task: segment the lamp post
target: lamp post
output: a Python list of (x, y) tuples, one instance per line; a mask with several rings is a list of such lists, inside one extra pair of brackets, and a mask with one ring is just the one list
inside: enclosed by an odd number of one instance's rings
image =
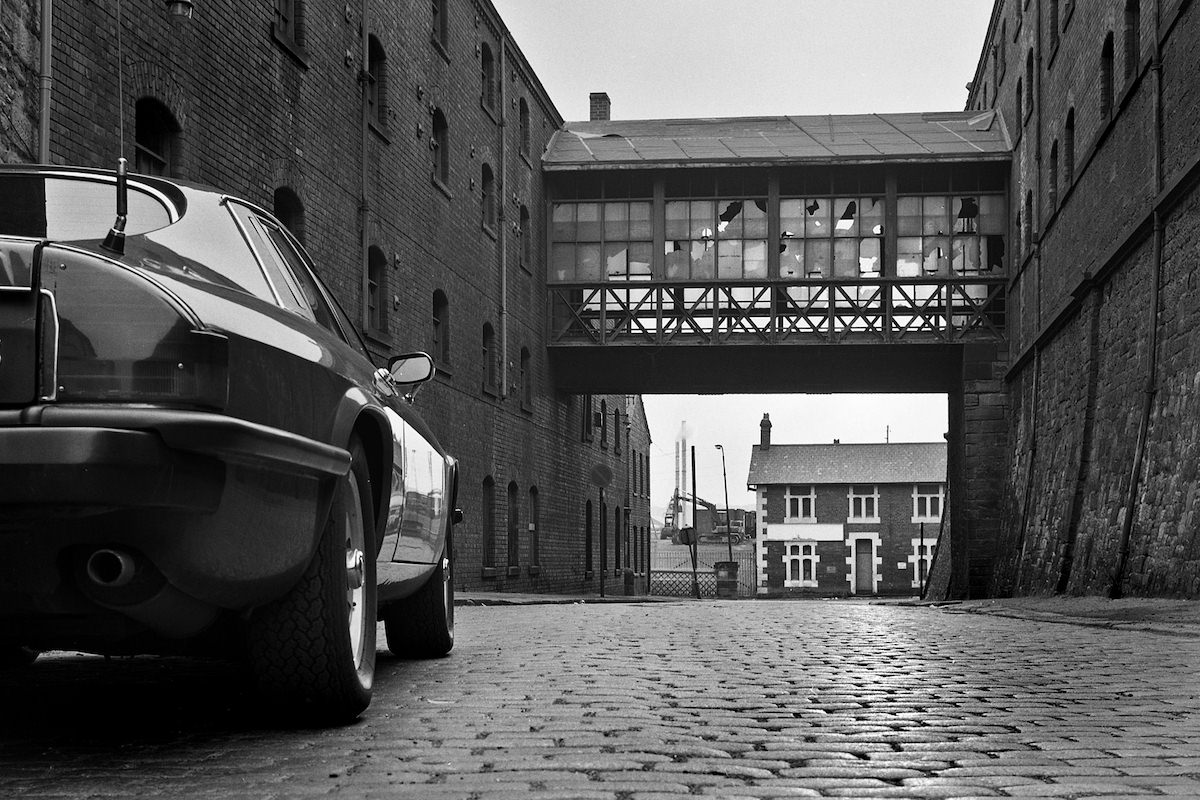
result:
[(716, 444), (715, 448), (721, 451), (723, 481), (725, 501), (726, 525), (726, 532), (729, 555), (729, 560), (733, 562), (732, 543), (732, 529), (728, 496), (727, 477), (726, 471), (725, 452), (721, 444)]

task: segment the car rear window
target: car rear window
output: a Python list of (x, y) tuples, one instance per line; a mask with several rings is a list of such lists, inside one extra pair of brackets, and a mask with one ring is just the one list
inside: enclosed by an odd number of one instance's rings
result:
[[(116, 183), (88, 176), (59, 177), (16, 173), (9, 175), (0, 175), (0, 234), (53, 239), (61, 241), (102, 240), (116, 219)], [(162, 199), (131, 182), (129, 186), (126, 234), (133, 235), (149, 232), (169, 225), (173, 220), (171, 207)]]

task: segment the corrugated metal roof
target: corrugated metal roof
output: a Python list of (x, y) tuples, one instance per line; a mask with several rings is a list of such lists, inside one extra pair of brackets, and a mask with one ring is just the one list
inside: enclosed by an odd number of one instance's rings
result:
[(753, 446), (747, 485), (788, 484), (792, 485), (841, 484), (938, 483), (946, 480), (946, 442), (924, 443), (772, 444), (766, 450), (757, 445)]
[(568, 123), (553, 135), (542, 161), (547, 170), (582, 169), (631, 163), (649, 166), (734, 164), (748, 162), (826, 162), (875, 161), (906, 158), (936, 160), (944, 158), (990, 160), (1008, 158), (1012, 148), (1001, 118), (995, 112), (967, 112), (761, 117), (669, 120), (621, 120)]

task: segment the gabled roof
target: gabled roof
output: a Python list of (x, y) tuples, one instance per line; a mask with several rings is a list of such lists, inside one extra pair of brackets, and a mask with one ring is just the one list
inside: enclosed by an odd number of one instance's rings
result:
[(623, 166), (628, 167), (722, 165), (755, 163), (874, 162), (897, 159), (943, 160), (1006, 160), (1012, 148), (1001, 118), (994, 112), (962, 112), (761, 117), (661, 120), (618, 120), (568, 123), (554, 134), (543, 157), (543, 168), (551, 171)]
[(747, 485), (787, 484), (792, 485), (921, 483), (938, 483), (946, 481), (946, 457), (947, 447), (945, 442), (923, 443), (815, 444), (771, 444), (766, 450), (757, 445), (753, 446)]

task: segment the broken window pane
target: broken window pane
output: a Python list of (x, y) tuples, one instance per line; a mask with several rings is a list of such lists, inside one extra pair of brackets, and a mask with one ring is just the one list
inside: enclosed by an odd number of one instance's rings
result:
[(781, 238), (803, 237), (804, 229), (804, 218), (803, 201), (799, 199), (781, 199), (780, 204)]
[(977, 275), (980, 271), (981, 267), (980, 238), (975, 236), (956, 236), (953, 240), (952, 269), (957, 274), (968, 274)]
[(744, 245), (744, 277), (748, 279), (765, 279), (767, 275), (767, 246), (765, 240), (745, 240)]
[(859, 275), (868, 278), (876, 278), (880, 276), (882, 264), (881, 259), (881, 239), (871, 238), (860, 239), (859, 256)]
[(577, 246), (576, 261), (576, 280), (583, 281), (598, 281), (602, 279), (601, 268), (601, 253), (599, 244), (581, 244)]
[(816, 237), (827, 237), (831, 235), (830, 211), (831, 205), (827, 199), (821, 200), (814, 199), (806, 201), (804, 208), (804, 235), (809, 238)]
[(955, 217), (953, 221), (955, 233), (973, 233), (977, 231), (979, 211), (978, 199), (974, 197), (961, 197), (954, 200)]
[(665, 235), (667, 239), (688, 239), (689, 217), (690, 204), (685, 201), (668, 201), (665, 205)]
[(609, 280), (625, 280), (627, 273), (627, 244), (605, 244), (605, 277)]
[(949, 244), (946, 237), (925, 237), (923, 244), (923, 258), (922, 269), (925, 274), (947, 274), (949, 263)]
[(576, 279), (575, 260), (575, 245), (568, 243), (556, 243), (551, 246), (551, 273), (556, 281), (572, 281)]
[(651, 278), (651, 242), (634, 242), (629, 245), (628, 258), (628, 275), (630, 279), (645, 280)]
[(897, 277), (919, 277), (922, 272), (922, 239), (918, 237), (897, 237)]
[(679, 280), (686, 279), (690, 272), (690, 255), (685, 246), (688, 242), (667, 240), (664, 265), (665, 278), (669, 280)]
[(884, 211), (884, 198), (863, 198), (860, 203), (858, 211), (859, 230), (861, 236), (883, 236)]
[(723, 238), (740, 238), (742, 234), (742, 214), (744, 205), (743, 201), (721, 201), (718, 205), (720, 210), (717, 222), (717, 233)]
[(691, 245), (691, 268), (690, 277), (694, 279), (712, 279), (715, 274), (715, 260), (716, 252), (711, 242), (693, 241)]
[(807, 277), (817, 278), (831, 275), (830, 264), (830, 244), (828, 240), (816, 240), (804, 241), (804, 261)]
[(940, 197), (926, 197), (922, 198), (923, 233), (927, 235), (943, 235), (948, 232), (947, 227), (947, 198)]
[(859, 230), (857, 222), (858, 208), (858, 201), (850, 199), (834, 199), (832, 205), (834, 224), (834, 236), (857, 236)]
[(690, 238), (697, 239), (712, 239), (715, 234), (713, 229), (714, 201), (691, 201), (690, 206), (690, 213), (689, 230)]
[(780, 265), (780, 277), (787, 279), (798, 279), (805, 276), (804, 261), (804, 244), (802, 240), (786, 240), (781, 244)]
[(767, 205), (765, 200), (753, 200), (746, 203), (743, 212), (743, 230), (745, 238), (758, 238), (765, 239), (767, 235), (767, 215), (766, 211)]

